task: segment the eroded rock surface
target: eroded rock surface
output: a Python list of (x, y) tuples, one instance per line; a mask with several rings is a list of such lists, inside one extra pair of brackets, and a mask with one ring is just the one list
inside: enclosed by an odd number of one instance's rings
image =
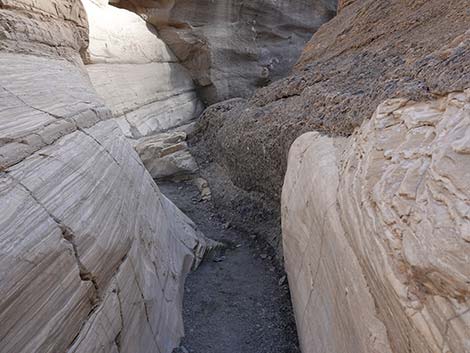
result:
[(231, 100), (224, 106), (220, 104), (208, 108), (202, 119), (202, 126), (218, 125), (216, 130), (201, 130), (200, 139), (237, 186), (249, 191), (260, 191), (279, 201), (283, 178), (287, 164), (287, 153), (294, 140), (305, 132), (315, 130), (332, 135), (347, 136), (373, 114), (375, 108), (386, 99), (400, 97), (424, 100), (455, 91), (460, 91), (470, 86), (470, 52), (469, 29), (470, 17), (467, 0), (452, 0), (444, 2), (437, 0), (424, 1), (406, 0), (356, 0), (341, 10), (338, 15), (316, 32), (304, 51), (299, 62), (291, 75), (257, 91), (253, 98), (235, 106)]
[(337, 0), (295, 0), (283, 1), (261, 0), (252, 1), (230, 0), (204, 0), (200, 1), (180, 0), (120, 0), (117, 4), (132, 9), (157, 26), (161, 36), (191, 73), (205, 102), (210, 104), (234, 97), (247, 97), (257, 88), (286, 75), (295, 63), (303, 47), (317, 29), (335, 14)]
[(136, 153), (123, 135), (110, 110), (96, 94), (81, 62), (80, 53), (84, 53), (87, 42), (86, 15), (80, 2), (69, 0), (40, 1), (30, 0), (1, 0), (0, 5), (0, 30), (3, 34), (0, 44), (0, 229), (0, 352), (170, 352), (183, 334), (181, 310), (184, 277), (197, 262), (205, 249), (205, 240), (196, 233), (194, 224), (161, 194)]
[(196, 95), (195, 88), (190, 75), (167, 46), (158, 36), (156, 30), (135, 13), (109, 5), (107, 1), (83, 0), (90, 25), (90, 45), (87, 51), (86, 67), (95, 88), (110, 108), (126, 136), (132, 138), (139, 138), (164, 131), (177, 126), (185, 124), (196, 117), (201, 112), (202, 106)]
[(348, 139), (326, 137), (314, 132), (303, 135), (294, 144), (289, 155), (289, 165), (283, 190), (282, 211), (284, 251), (303, 352), (455, 352), (463, 353), (470, 351), (470, 244), (469, 239), (470, 211), (470, 94), (468, 90), (435, 100), (418, 103), (404, 99), (387, 100), (378, 107), (371, 120), (365, 122), (359, 130)]

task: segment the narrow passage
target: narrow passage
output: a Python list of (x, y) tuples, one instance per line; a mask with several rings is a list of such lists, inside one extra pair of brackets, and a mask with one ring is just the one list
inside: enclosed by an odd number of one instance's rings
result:
[(217, 252), (204, 261), (194, 273), (190, 274), (186, 282), (183, 313), (186, 336), (183, 340), (180, 348), (176, 349), (174, 353), (299, 353), (298, 341), (287, 282), (285, 275), (274, 256), (274, 251), (253, 234), (246, 234), (234, 229), (221, 218), (211, 201), (201, 201), (199, 190), (193, 184), (189, 183), (159, 183), (161, 191), (195, 222), (201, 231), (208, 237), (228, 245), (225, 251)]

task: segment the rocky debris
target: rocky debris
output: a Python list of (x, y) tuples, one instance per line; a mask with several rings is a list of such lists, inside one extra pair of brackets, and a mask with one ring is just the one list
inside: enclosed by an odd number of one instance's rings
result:
[(340, 11), (347, 6), (351, 4), (355, 1), (357, 0), (339, 0), (338, 2), (338, 6), (337, 10), (338, 12)]
[(164, 133), (155, 135), (137, 140), (135, 148), (147, 169), (153, 178), (159, 180), (169, 179), (178, 180), (184, 180), (192, 178), (198, 170), (198, 166), (195, 160), (190, 153), (186, 141), (187, 136), (185, 132), (178, 132)]
[(177, 59), (168, 47), (159, 37), (155, 29), (133, 12), (107, 5), (107, 1), (83, 0), (87, 12), (90, 29), (90, 44), (86, 53), (87, 70), (94, 86), (99, 94), (110, 108), (126, 136), (136, 139), (158, 133), (186, 123), (195, 118), (202, 111), (202, 105), (199, 101), (190, 75)]
[(470, 264), (468, 257), (470, 246), (468, 241), (470, 196), (470, 91), (452, 93), (438, 99), (418, 103), (404, 98), (388, 100), (379, 105), (371, 120), (366, 121), (349, 139), (326, 137), (314, 132), (303, 135), (292, 146), (289, 156), (289, 166), (283, 190), (282, 214), (284, 253), (303, 352), (412, 352), (416, 353), (445, 352), (464, 353), (470, 350)]
[(437, 0), (422, 1), (408, 0), (356, 0), (346, 7), (334, 18), (319, 29), (306, 47), (291, 75), (257, 91), (255, 95), (244, 103), (231, 101), (208, 108), (201, 119), (201, 127), (195, 143), (200, 143), (200, 148), (209, 152), (235, 185), (249, 192), (261, 192), (278, 202), (286, 169), (288, 150), (295, 139), (305, 132), (315, 130), (332, 135), (346, 136), (372, 115), (375, 108), (386, 99), (397, 97), (425, 100), (454, 91), (461, 91), (470, 86), (470, 42), (468, 38), (470, 18), (467, 0), (452, 0), (444, 2)]
[[(165, 182), (160, 184), (161, 191), (195, 221), (199, 229), (209, 237), (225, 245), (216, 251), (202, 263), (198, 270), (190, 274), (186, 280), (183, 310), (186, 335), (181, 344), (191, 353), (299, 353), (298, 342), (288, 287), (277, 285), (280, 279), (285, 273), (279, 263), (273, 260), (261, 260), (259, 255), (263, 252), (273, 256), (274, 251), (263, 242), (251, 241), (247, 234), (234, 227), (224, 230), (223, 225), (226, 221), (212, 201), (193, 204), (192, 199), (201, 193), (192, 182), (179, 183)], [(222, 261), (212, 261), (223, 256)], [(180, 349), (173, 353), (181, 353)]]
[(317, 29), (335, 15), (337, 0), (293, 0), (280, 2), (268, 0), (245, 1), (239, 0), (202, 0), (198, 1), (180, 0), (173, 1), (155, 0), (120, 0), (117, 5), (131, 9), (140, 14), (149, 22), (157, 26), (162, 39), (169, 45), (184, 66), (188, 68), (205, 102), (210, 104), (234, 97), (248, 97), (255, 89), (281, 77), (285, 76), (296, 62), (303, 47)]
[(206, 248), (205, 238), (201, 237), (194, 224), (163, 196), (115, 121), (111, 112), (96, 95), (81, 61), (80, 53), (84, 53), (87, 43), (86, 15), (80, 1), (58, 0), (47, 1), (25, 0), (1, 0), (0, 8), (0, 135), (0, 352), (119, 352), (123, 353), (170, 352), (178, 344), (183, 332), (181, 312), (184, 279), (192, 267), (200, 261)]
[(203, 200), (207, 201), (211, 199), (211, 191), (208, 182), (204, 178), (198, 177), (194, 179), (193, 178), (193, 182), (200, 192), (200, 193), (202, 200)]

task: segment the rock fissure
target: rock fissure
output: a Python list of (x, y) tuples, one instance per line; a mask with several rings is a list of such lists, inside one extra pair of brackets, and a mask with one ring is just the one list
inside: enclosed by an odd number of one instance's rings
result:
[(152, 337), (154, 341), (155, 347), (158, 349), (158, 353), (162, 353), (162, 352), (158, 343), (157, 338), (157, 334), (158, 333), (154, 332), (154, 328), (150, 319), (148, 305), (147, 306), (147, 301), (142, 290), (140, 283), (138, 279), (138, 275), (135, 270), (135, 267), (131, 259), (129, 259), (135, 278), (135, 282), (139, 291), (140, 296), (142, 301), (143, 309), (144, 307), (145, 318), (152, 335)]
[[(51, 220), (53, 220), (60, 230), (62, 234), (62, 238), (69, 243), (72, 249), (72, 255), (77, 266), (79, 275), (81, 280), (85, 282), (91, 282), (93, 286), (94, 290), (94, 294), (90, 301), (93, 308), (92, 312), (100, 302), (100, 293), (98, 285), (95, 277), (83, 264), (80, 258), (76, 244), (74, 240), (74, 236), (73, 232), (70, 227), (63, 224), (57, 217), (53, 215), (41, 201), (37, 198), (35, 194), (22, 183), (14, 177), (7, 171), (5, 174), (10, 178), (16, 182), (21, 188), (29, 194), (32, 198), (47, 214)], [(91, 315), (91, 311), (89, 315)]]

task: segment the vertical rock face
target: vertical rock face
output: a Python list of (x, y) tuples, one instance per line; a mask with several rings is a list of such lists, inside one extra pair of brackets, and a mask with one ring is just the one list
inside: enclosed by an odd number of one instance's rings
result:
[(170, 352), (183, 333), (181, 314), (181, 300), (184, 277), (203, 251), (205, 243), (197, 234), (192, 223), (162, 195), (116, 123), (110, 110), (97, 95), (80, 60), (88, 41), (86, 15), (80, 1), (72, 0), (37, 1), (33, 0), (1, 0), (0, 6), (0, 96), (0, 243), (0, 352)]
[(90, 29), (90, 45), (87, 52), (87, 69), (93, 84), (99, 94), (111, 109), (126, 136), (133, 138), (140, 138), (184, 124), (198, 115), (203, 108), (196, 95), (195, 88), (189, 74), (165, 44), (158, 36), (154, 28), (133, 12), (107, 5), (107, 1), (83, 0), (88, 17)]
[(469, 235), (470, 183), (470, 95), (468, 91), (449, 94), (437, 100), (418, 103), (403, 99), (387, 100), (379, 106), (373, 116), (349, 139), (329, 138), (313, 132), (302, 136), (292, 146), (283, 192), (282, 210), (284, 249), (302, 345), (304, 352), (468, 352), (470, 348), (470, 248)]
[(144, 0), (120, 0), (118, 5), (128, 7), (141, 14), (150, 22), (158, 26), (161, 36), (191, 73), (200, 90), (201, 95), (207, 104), (234, 97), (247, 97), (258, 87), (286, 75), (297, 60), (301, 50), (313, 32), (332, 17), (336, 10), (336, 0), (316, 0), (312, 1), (296, 0), (283, 1), (261, 0), (252, 1), (230, 0), (204, 0), (200, 1), (182, 0), (163, 1), (159, 0), (148, 1)]

